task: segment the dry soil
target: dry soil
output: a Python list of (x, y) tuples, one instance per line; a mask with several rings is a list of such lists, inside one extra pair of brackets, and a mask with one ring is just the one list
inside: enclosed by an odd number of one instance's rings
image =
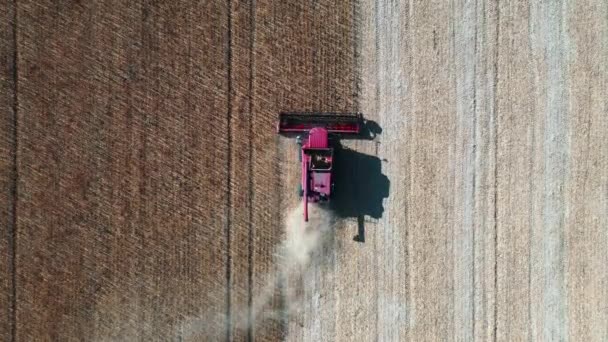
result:
[[(608, 4), (604, 1), (335, 1), (85, 1), (17, 0), (0, 3), (0, 340), (125, 341), (277, 340), (398, 341), (547, 340), (608, 341)], [(274, 134), (277, 112), (284, 110), (362, 112), (376, 138), (344, 141), (339, 156), (337, 192), (331, 213), (322, 212), (307, 228), (298, 223), (296, 190), (299, 172), (295, 142)]]

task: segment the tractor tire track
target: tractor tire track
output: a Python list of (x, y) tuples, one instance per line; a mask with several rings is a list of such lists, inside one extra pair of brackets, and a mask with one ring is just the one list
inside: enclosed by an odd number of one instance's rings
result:
[(253, 18), (255, 7), (254, 1), (231, 1), (230, 6), (231, 18), (229, 26), (230, 34), (230, 55), (231, 101), (229, 118), (230, 122), (229, 126), (231, 139), (230, 158), (230, 182), (231, 204), (228, 208), (230, 217), (231, 243), (230, 253), (231, 271), (230, 279), (231, 295), (229, 336), (228, 340), (253, 340), (253, 334), (253, 286), (253, 201), (253, 120), (252, 116), (253, 100), (253, 72), (254, 62), (253, 55), (254, 23)]

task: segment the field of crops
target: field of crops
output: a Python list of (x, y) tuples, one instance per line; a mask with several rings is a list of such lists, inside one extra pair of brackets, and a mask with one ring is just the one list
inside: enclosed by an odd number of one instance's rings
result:
[[(608, 341), (608, 103), (608, 5), (600, 1), (515, 2), (511, 1), (265, 1), (17, 1), (0, 3), (0, 341), (58, 340), (117, 341), (295, 340), (299, 341), (544, 340)], [(295, 142), (275, 134), (279, 111), (362, 112), (376, 138), (343, 141), (336, 172), (336, 197), (331, 211), (316, 210), (308, 227), (301, 223), (296, 190), (300, 172)]]

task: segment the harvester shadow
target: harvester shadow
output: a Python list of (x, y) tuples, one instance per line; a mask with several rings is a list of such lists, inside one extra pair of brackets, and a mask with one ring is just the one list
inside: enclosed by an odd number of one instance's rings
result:
[(334, 179), (335, 187), (331, 207), (337, 218), (348, 219), (356, 219), (358, 223), (358, 233), (353, 240), (360, 242), (365, 242), (365, 216), (376, 220), (382, 217), (384, 211), (383, 200), (389, 196), (390, 181), (387, 176), (382, 173), (382, 162), (378, 157), (361, 153), (336, 144), (334, 160)]
[(378, 123), (372, 120), (366, 120), (364, 126), (363, 124), (361, 135), (366, 139), (371, 140), (375, 139), (377, 135), (378, 135), (382, 132), (382, 128), (380, 127)]

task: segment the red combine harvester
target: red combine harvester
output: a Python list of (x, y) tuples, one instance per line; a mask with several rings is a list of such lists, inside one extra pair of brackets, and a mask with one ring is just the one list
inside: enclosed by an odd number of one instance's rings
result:
[(300, 147), (299, 156), (302, 172), (299, 193), (303, 200), (304, 210), (304, 220), (308, 222), (308, 202), (327, 202), (331, 197), (334, 186), (332, 176), (334, 149), (331, 143), (330, 136), (340, 137), (346, 135), (357, 135), (361, 132), (364, 122), (361, 114), (306, 113), (279, 113), (278, 134), (291, 135), (296, 135), (298, 144)]

